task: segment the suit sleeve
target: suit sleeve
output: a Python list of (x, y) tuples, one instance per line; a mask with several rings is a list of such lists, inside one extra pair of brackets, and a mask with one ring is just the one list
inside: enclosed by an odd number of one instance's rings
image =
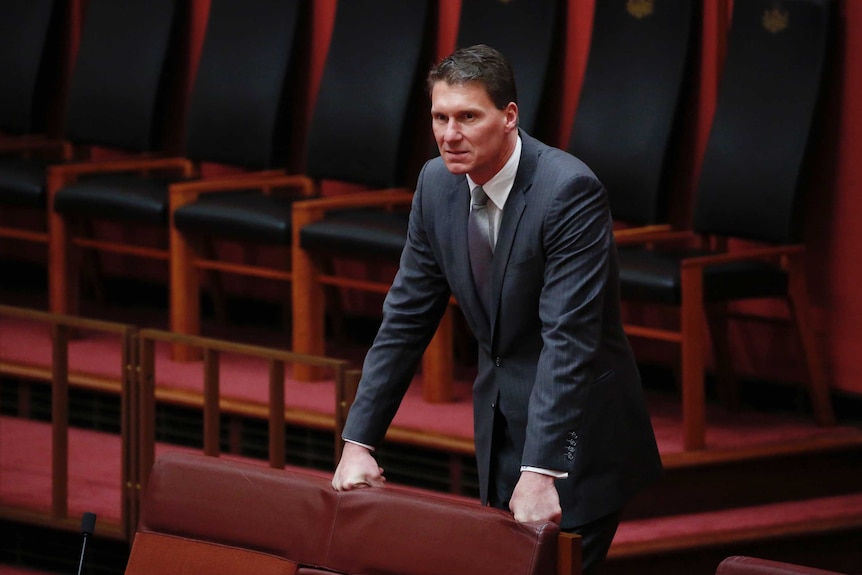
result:
[(565, 471), (573, 471), (580, 430), (591, 388), (602, 377), (597, 372), (596, 360), (602, 340), (602, 327), (604, 302), (608, 280), (610, 253), (613, 245), (612, 224), (604, 188), (593, 176), (581, 175), (573, 178), (561, 187), (547, 207), (542, 235), (545, 265), (539, 308), (543, 345), (538, 362), (535, 382), (531, 392), (522, 465)]
[(434, 334), (449, 301), (450, 290), (429, 243), (426, 229), (422, 185), (427, 165), (419, 176), (419, 184), (412, 203), (406, 244), (401, 256), (398, 272), (384, 302), (382, 324), (365, 359), (362, 376), (356, 398), (350, 410), (343, 437), (350, 440), (372, 446), (378, 445), (382, 440), (411, 382), (424, 351)]

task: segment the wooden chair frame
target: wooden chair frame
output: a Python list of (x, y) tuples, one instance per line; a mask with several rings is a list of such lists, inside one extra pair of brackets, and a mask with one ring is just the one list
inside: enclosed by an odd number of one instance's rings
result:
[(196, 177), (197, 168), (190, 159), (175, 157), (137, 157), (132, 158), (49, 166), (47, 177), (47, 203), (49, 227), (49, 301), (51, 311), (55, 313), (74, 314), (77, 310), (77, 268), (72, 257), (72, 251), (74, 247), (136, 256), (150, 259), (168, 261), (168, 251), (163, 249), (131, 245), (90, 238), (73, 237), (65, 216), (54, 209), (55, 198), (58, 191), (85, 176), (109, 173), (134, 172), (145, 174), (155, 171), (170, 171), (186, 178)]
[[(683, 435), (684, 450), (704, 449), (706, 442), (705, 383), (706, 327), (710, 329), (715, 350), (719, 389), (730, 404), (736, 402), (736, 392), (730, 369), (730, 356), (727, 341), (726, 315), (722, 304), (712, 308), (704, 302), (703, 272), (708, 266), (745, 261), (764, 261), (776, 263), (788, 274), (787, 302), (801, 344), (809, 378), (808, 384), (815, 420), (819, 425), (828, 426), (836, 422), (830, 399), (828, 383), (821, 354), (817, 347), (817, 339), (809, 319), (810, 304), (804, 266), (804, 245), (795, 244), (779, 246), (756, 247), (687, 258), (681, 260), (681, 301), (679, 330), (674, 330), (628, 324), (624, 326), (629, 336), (649, 338), (677, 344), (681, 350), (681, 380)], [(620, 245), (644, 244), (655, 245), (673, 242), (699, 242), (703, 247), (711, 242), (721, 248), (726, 248), (726, 240), (722, 238), (715, 239), (697, 235), (689, 231), (675, 231), (667, 229), (647, 231), (639, 234), (633, 229), (628, 235), (617, 238)]]
[[(91, 238), (74, 237), (64, 216), (54, 211), (54, 199), (59, 190), (88, 175), (126, 172), (147, 175), (153, 172), (170, 172), (186, 179), (200, 178), (200, 166), (191, 160), (183, 157), (164, 157), (150, 156), (50, 166), (48, 172), (48, 207), (50, 255), (49, 260), (49, 293), (50, 309), (56, 313), (75, 313), (77, 306), (77, 267), (72, 256), (72, 247), (128, 255), (166, 262), (170, 259), (170, 249), (147, 247)], [(213, 181), (230, 181), (235, 179), (250, 178), (255, 180), (284, 175), (284, 170), (268, 170), (259, 172), (225, 175), (207, 180), (198, 180), (181, 185), (207, 182), (204, 187), (211, 186)], [(169, 194), (177, 194), (170, 191), (173, 186), (169, 186)], [(170, 239), (166, 234), (165, 244)]]
[[(240, 175), (233, 177), (174, 184), (169, 187), (170, 217), (170, 323), (172, 331), (182, 334), (200, 334), (200, 289), (199, 270), (223, 272), (290, 282), (295, 276), (291, 270), (268, 268), (239, 263), (219, 261), (200, 253), (195, 249), (192, 240), (174, 226), (174, 215), (176, 210), (197, 200), (202, 194), (221, 193), (240, 190), (259, 189), (270, 195), (274, 188), (295, 188), (301, 197), (309, 197), (317, 194), (317, 184), (310, 178), (300, 175), (285, 175), (283, 170)], [(173, 359), (187, 361), (199, 359), (199, 352), (180, 344), (173, 347)], [(295, 368), (304, 371), (314, 368), (302, 368), (298, 364)]]
[[(28, 158), (38, 154), (48, 153), (57, 157), (59, 161), (71, 161), (75, 154), (75, 147), (69, 142), (35, 134), (29, 135), (6, 137), (0, 138), (0, 156), (14, 154)], [(34, 230), (15, 227), (0, 226), (0, 238), (6, 238), (34, 243), (48, 244), (49, 240), (47, 216), (42, 230)]]
[[(301, 248), (299, 239), (302, 227), (322, 219), (331, 211), (364, 207), (386, 208), (409, 207), (413, 197), (412, 191), (399, 188), (387, 190), (349, 194), (341, 196), (308, 200), (295, 203), (292, 210), (293, 218), (292, 227), (294, 236), (292, 249), (293, 281), (293, 346), (297, 352), (315, 355), (325, 351), (323, 285), (383, 294), (387, 293), (391, 283), (344, 277), (326, 272), (317, 257)], [(447, 309), (423, 357), (422, 366), (424, 400), (433, 403), (448, 402), (454, 400), (453, 318), (451, 309)], [(316, 378), (315, 372), (303, 370), (295, 374), (300, 378), (311, 379)]]

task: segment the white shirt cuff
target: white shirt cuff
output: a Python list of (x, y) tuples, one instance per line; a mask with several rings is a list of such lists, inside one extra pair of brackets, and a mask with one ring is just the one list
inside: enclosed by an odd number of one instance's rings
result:
[(342, 438), (345, 442), (354, 444), (363, 447), (367, 449), (371, 452), (375, 452), (375, 448), (369, 445), (348, 439), (344, 438)]
[(551, 470), (529, 466), (521, 466), (521, 471), (528, 471), (550, 476), (559, 479), (563, 479), (568, 477), (568, 472), (564, 472)]

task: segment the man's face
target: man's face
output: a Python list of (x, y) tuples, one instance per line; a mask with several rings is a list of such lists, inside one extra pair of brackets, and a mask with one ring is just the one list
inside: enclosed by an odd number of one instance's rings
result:
[(439, 80), (433, 87), (431, 95), (431, 109), (433, 132), (441, 155), (449, 171), (455, 174), (468, 174), (477, 184), (484, 184), (502, 168), (515, 146), (518, 112), (516, 103), (510, 103), (502, 110), (496, 108), (483, 86), (476, 83), (461, 85), (452, 85)]

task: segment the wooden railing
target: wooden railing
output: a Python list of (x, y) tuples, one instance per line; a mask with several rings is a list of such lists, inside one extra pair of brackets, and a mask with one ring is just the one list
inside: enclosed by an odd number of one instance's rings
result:
[[(138, 333), (139, 344), (138, 413), (137, 429), (142, 435), (139, 441), (139, 476), (143, 488), (154, 459), (155, 433), (155, 344), (159, 342), (182, 345), (203, 350), (204, 379), (203, 386), (203, 441), (205, 454), (215, 456), (220, 454), (220, 419), (219, 362), (220, 354), (229, 353), (262, 359), (268, 362), (269, 394), (268, 398), (269, 450), (269, 466), (282, 469), (285, 465), (285, 443), (284, 439), (285, 417), (285, 363), (300, 364), (331, 370), (336, 389), (344, 389), (348, 361), (298, 354), (288, 351), (157, 330), (145, 329)], [(335, 434), (340, 437), (343, 418), (336, 417)], [(339, 398), (334, 396), (336, 415), (341, 408)]]
[[(130, 415), (133, 411), (136, 364), (136, 327), (129, 325), (4, 306), (0, 306), (0, 316), (35, 322), (48, 326), (51, 335), (52, 359), (49, 374), (51, 389), (51, 497), (50, 510), (47, 515), (35, 510), (22, 515), (20, 510), (4, 510), (4, 515), (10, 515), (14, 518), (73, 529), (78, 529), (80, 518), (69, 518), (68, 505), (69, 464), (68, 458), (69, 448), (69, 343), (77, 334), (85, 332), (101, 332), (118, 336), (121, 349), (118, 381), (120, 398), (121, 455), (120, 513), (121, 517), (120, 525), (100, 524), (100, 531), (107, 530), (112, 535), (127, 538), (134, 532), (136, 501), (137, 494), (130, 490), (135, 482), (133, 463), (130, 457), (133, 452), (134, 431)], [(34, 370), (28, 374), (33, 378), (38, 378), (41, 372)]]
[[(203, 452), (212, 456), (220, 456), (220, 424), (222, 411), (219, 381), (221, 354), (226, 353), (258, 358), (268, 362), (269, 395), (266, 404), (269, 433), (269, 466), (276, 468), (285, 467), (285, 364), (303, 364), (330, 370), (335, 383), (334, 406), (335, 458), (340, 456), (340, 436), (358, 379), (358, 371), (348, 371), (348, 361), (304, 355), (278, 349), (149, 329), (140, 330), (132, 325), (86, 319), (0, 305), (0, 316), (45, 324), (50, 330), (52, 358), (50, 369), (16, 365), (0, 360), (0, 373), (50, 382), (52, 391), (51, 505), (48, 513), (0, 506), (0, 514), (10, 519), (73, 530), (79, 528), (79, 518), (70, 518), (68, 509), (69, 399), (70, 379), (81, 376), (69, 370), (69, 347), (71, 341), (89, 331), (117, 335), (121, 347), (119, 377), (121, 454), (120, 519), (118, 524), (100, 521), (101, 534), (126, 540), (130, 539), (137, 524), (141, 496), (154, 460), (156, 443), (155, 420), (158, 387), (155, 376), (157, 343), (182, 344), (203, 350), (204, 381), (200, 399), (203, 413)], [(112, 391), (117, 387), (103, 386), (102, 390)]]

